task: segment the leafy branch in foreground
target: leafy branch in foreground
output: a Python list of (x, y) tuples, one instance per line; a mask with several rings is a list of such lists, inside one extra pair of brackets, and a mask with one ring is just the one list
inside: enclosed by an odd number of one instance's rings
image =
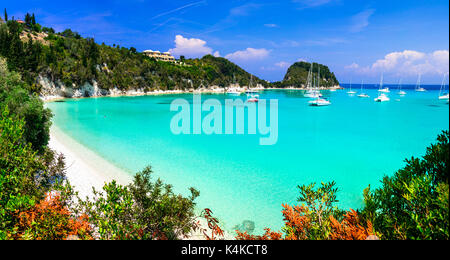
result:
[(102, 192), (94, 190), (95, 197), (93, 200), (88, 198), (80, 201), (81, 208), (78, 209), (85, 213), (89, 216), (89, 220), (96, 228), (99, 239), (112, 239), (116, 240), (131, 239), (142, 239), (146, 240), (163, 239), (179, 239), (187, 236), (192, 229), (196, 227), (194, 208), (195, 204), (194, 200), (199, 196), (199, 192), (192, 188), (190, 190), (191, 194), (188, 198), (173, 193), (171, 185), (164, 184), (160, 179), (152, 183), (151, 176), (152, 172), (151, 167), (146, 167), (144, 170), (136, 174), (132, 183), (127, 186), (119, 185), (114, 181), (105, 185)]
[(371, 191), (370, 186), (363, 191), (365, 206), (359, 211), (350, 210), (346, 212), (335, 207), (337, 189), (334, 182), (324, 183), (316, 189), (314, 184), (299, 186), (300, 192), (299, 202), (304, 202), (305, 204), (292, 206), (288, 205), (283, 205), (282, 213), (284, 217), (285, 225), (283, 229), (284, 234), (280, 232), (274, 232), (267, 228), (263, 236), (250, 235), (237, 231), (237, 239), (252, 240), (298, 239), (302, 240), (311, 239), (317, 240), (332, 239), (346, 240), (379, 239), (399, 240), (408, 239), (434, 240), (438, 239), (449, 240), (449, 143), (450, 135), (448, 131), (444, 131), (437, 137), (437, 143), (431, 145), (422, 159), (412, 158), (406, 161), (406, 166), (398, 171), (391, 177), (387, 176), (383, 178), (380, 188)]
[(382, 186), (372, 191), (368, 188), (364, 191), (365, 201), (365, 207), (362, 212), (366, 219), (372, 221), (376, 230), (382, 233), (382, 238), (387, 239), (449, 239), (449, 184), (448, 180), (449, 174), (449, 132), (445, 131), (437, 137), (437, 142), (426, 149), (426, 155), (421, 159), (413, 157), (406, 161), (406, 166), (398, 171), (391, 177), (385, 176), (382, 181)]

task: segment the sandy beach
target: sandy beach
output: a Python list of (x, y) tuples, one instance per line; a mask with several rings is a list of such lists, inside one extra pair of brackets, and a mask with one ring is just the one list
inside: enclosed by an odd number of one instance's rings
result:
[(97, 190), (101, 190), (104, 184), (113, 180), (115, 180), (120, 184), (125, 185), (132, 181), (132, 174), (126, 172), (110, 163), (65, 134), (60, 130), (54, 126), (51, 127), (50, 136), (49, 147), (59, 153), (63, 153), (65, 157), (66, 168), (67, 168), (66, 174), (69, 181), (73, 186), (75, 190), (79, 192), (80, 197), (92, 196), (92, 186)]
[[(93, 186), (96, 190), (100, 191), (105, 183), (115, 180), (120, 184), (125, 185), (132, 181), (132, 174), (125, 171), (115, 166), (64, 133), (56, 127), (52, 125), (50, 133), (49, 147), (59, 153), (64, 154), (66, 166), (66, 175), (69, 181), (81, 198), (89, 197), (93, 198)], [(189, 234), (188, 240), (205, 240), (204, 235), (198, 230)], [(204, 218), (198, 218), (201, 228), (207, 230), (211, 233)], [(235, 238), (226, 232), (225, 237), (228, 241)]]

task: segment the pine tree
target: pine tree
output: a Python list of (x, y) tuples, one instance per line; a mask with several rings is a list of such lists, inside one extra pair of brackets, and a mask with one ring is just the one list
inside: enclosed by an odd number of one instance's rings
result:
[(31, 17), (29, 13), (28, 12), (25, 16), (25, 25), (30, 28), (31, 26)]

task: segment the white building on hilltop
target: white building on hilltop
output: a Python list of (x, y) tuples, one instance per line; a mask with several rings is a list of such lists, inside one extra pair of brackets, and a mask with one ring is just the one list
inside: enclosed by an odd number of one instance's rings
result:
[(165, 52), (161, 53), (160, 51), (146, 50), (142, 52), (147, 56), (151, 58), (155, 58), (157, 60), (169, 62), (175, 62), (175, 58), (168, 52)]

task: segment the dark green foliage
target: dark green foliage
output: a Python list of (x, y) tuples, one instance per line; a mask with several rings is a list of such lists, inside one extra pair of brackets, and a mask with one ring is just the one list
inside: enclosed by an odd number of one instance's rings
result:
[[(308, 73), (311, 67), (311, 63), (303, 62), (297, 62), (292, 65), (288, 70), (283, 80), (284, 81), (274, 83), (275, 86), (283, 88), (288, 87), (305, 87), (307, 82), (308, 77)], [(316, 63), (313, 63), (313, 77), (317, 79), (320, 67), (320, 87), (329, 87), (334, 86), (339, 84), (334, 74), (330, 71), (328, 67), (324, 65)]]
[[(23, 42), (19, 36), (41, 31), (40, 25), (35, 22), (34, 15), (27, 14), (25, 18), (26, 22), (25, 27), (14, 21), (0, 27), (0, 56), (7, 57), (9, 69), (20, 72), (30, 87), (30, 91), (40, 93), (40, 88), (37, 79), (39, 75), (45, 76), (54, 81), (59, 81), (67, 86), (76, 88), (86, 83), (92, 83), (96, 81), (101, 88), (108, 89), (117, 88), (123, 90), (139, 88), (148, 91), (158, 89), (164, 90), (197, 88), (215, 85), (226, 87), (233, 83), (238, 83), (242, 86), (249, 86), (251, 75), (236, 65), (225, 59), (208, 55), (200, 59), (182, 59), (187, 66), (178, 65), (149, 58), (139, 52), (133, 47), (129, 49), (117, 45), (109, 46), (96, 44), (94, 39), (81, 37), (78, 33), (68, 29), (56, 34), (52, 28), (41, 28), (48, 35), (45, 39), (45, 43), (30, 40)], [(267, 87), (269, 83), (253, 76), (253, 86), (260, 84)]]
[(121, 240), (128, 239), (132, 240), (137, 239), (151, 240), (156, 239), (178, 239), (187, 234), (196, 226), (194, 210), (195, 205), (194, 201), (200, 193), (191, 187), (191, 195), (188, 197), (174, 194), (170, 185), (166, 185), (159, 178), (155, 183), (151, 179), (152, 168), (148, 167), (136, 174), (132, 183), (127, 186), (123, 186), (118, 184), (114, 181), (108, 184), (103, 187), (103, 193), (93, 190), (96, 196), (94, 200), (86, 199), (86, 201), (81, 201), (81, 210), (89, 215), (89, 221), (97, 227), (100, 239), (117, 239)]
[(373, 222), (375, 231), (381, 233), (383, 239), (449, 239), (449, 188), (448, 177), (449, 171), (448, 167), (449, 161), (449, 132), (446, 131), (438, 137), (438, 142), (429, 147), (423, 159), (413, 158), (406, 160), (406, 166), (398, 171), (391, 177), (386, 176), (382, 179), (382, 187), (370, 192), (370, 186), (364, 193), (366, 206), (362, 212), (367, 219)]
[(18, 73), (8, 71), (4, 59), (0, 59), (0, 108), (2, 109), (7, 105), (12, 117), (24, 119), (24, 135), (26, 142), (31, 143), (33, 149), (41, 152), (45, 149), (49, 139), (49, 130), (51, 122), (51, 112), (43, 107), (43, 102), (35, 95), (29, 95), (27, 83), (23, 82)]
[[(338, 219), (341, 219), (344, 212), (335, 205), (338, 201), (336, 195), (339, 190), (335, 187), (336, 183), (334, 181), (326, 183), (321, 183), (320, 187), (315, 188), (315, 183), (307, 185), (298, 186), (300, 195), (297, 200), (308, 209), (304, 214), (309, 217), (310, 227), (306, 235), (309, 239), (316, 240), (323, 240), (328, 238), (331, 231), (330, 218), (332, 216)], [(289, 234), (293, 232), (289, 227), (285, 227), (286, 234)]]
[(55, 190), (59, 187), (60, 180), (64, 180), (64, 165), (62, 156), (56, 157), (54, 153), (47, 149), (43, 155), (39, 156), (26, 141), (24, 134), (24, 129), (26, 124), (24, 120), (12, 117), (7, 106), (1, 109), (0, 128), (0, 240), (14, 233), (13, 227), (15, 223), (18, 212), (26, 210), (31, 207), (38, 201), (44, 198), (46, 192)]

